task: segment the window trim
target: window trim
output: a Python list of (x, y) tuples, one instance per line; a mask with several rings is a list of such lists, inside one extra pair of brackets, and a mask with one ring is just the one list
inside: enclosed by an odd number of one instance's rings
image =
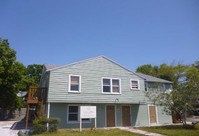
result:
[[(82, 105), (69, 104), (68, 106), (67, 104), (67, 116), (66, 114), (67, 118), (67, 124), (73, 124), (81, 122), (80, 121), (80, 106), (84, 106)], [(77, 106), (78, 108), (78, 120), (76, 121), (69, 121), (69, 107), (72, 106)], [(82, 119), (82, 123), (91, 123), (91, 120), (90, 117), (88, 121), (83, 121)]]
[[(106, 77), (102, 77), (101, 80), (101, 90), (102, 94), (121, 94), (121, 79), (119, 78), (114, 78)], [(109, 79), (110, 81), (110, 92), (103, 92), (103, 85), (104, 87), (103, 83), (103, 79)], [(113, 92), (113, 87), (112, 80), (119, 80), (119, 92)]]
[[(68, 80), (69, 78), (68, 83), (68, 92), (75, 93), (80, 93), (81, 91), (81, 75), (77, 75), (69, 74), (69, 76)], [(71, 78), (72, 76), (77, 77), (79, 77), (79, 90), (77, 90), (79, 91), (71, 90)]]
[[(130, 79), (130, 89), (133, 90), (139, 91), (140, 89), (140, 83), (138, 79)], [(137, 81), (138, 85), (138, 88), (137, 89), (133, 88), (132, 87), (132, 81)]]

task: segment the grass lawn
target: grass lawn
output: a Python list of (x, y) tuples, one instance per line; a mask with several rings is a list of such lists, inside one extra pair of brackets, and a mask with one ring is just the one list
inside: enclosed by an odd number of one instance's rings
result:
[(197, 125), (195, 129), (186, 129), (181, 126), (183, 125), (170, 125), (172, 126), (167, 126), (151, 127), (147, 127), (139, 128), (137, 129), (145, 130), (145, 131), (157, 133), (162, 134), (169, 136), (199, 136), (199, 125)]
[(32, 135), (35, 136), (142, 136), (144, 135), (136, 134), (129, 132), (117, 129), (103, 130), (102, 129), (94, 130), (90, 131), (92, 130), (84, 130), (81, 132), (80, 132), (77, 130), (70, 130), (60, 129), (58, 132), (54, 133), (45, 133), (38, 135)]

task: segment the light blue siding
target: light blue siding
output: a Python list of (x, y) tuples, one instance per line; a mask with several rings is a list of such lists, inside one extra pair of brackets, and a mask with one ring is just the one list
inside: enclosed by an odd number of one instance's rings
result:
[[(50, 72), (50, 78), (49, 87), (48, 102), (52, 102), (79, 103), (115, 103), (115, 99), (119, 99), (118, 103), (139, 103), (139, 102), (144, 100), (144, 80), (131, 72), (117, 65), (106, 59), (102, 58), (98, 58), (96, 59), (87, 61), (73, 65), (54, 70)], [(102, 94), (102, 87), (101, 83), (102, 77), (120, 78), (121, 80), (121, 94), (115, 94), (117, 95), (109, 94)], [(81, 93), (72, 93), (68, 92), (68, 82), (69, 76), (70, 74), (79, 75), (81, 75)], [(135, 91), (130, 89), (130, 79), (138, 79), (140, 83), (140, 91)]]
[(50, 103), (50, 117), (57, 118), (61, 119), (60, 120), (59, 124), (58, 125), (59, 128), (65, 128), (67, 123), (67, 105), (63, 103)]
[(165, 125), (172, 124), (172, 116), (165, 113), (167, 112), (163, 111), (163, 107), (158, 106), (157, 108), (158, 118), (158, 124)]
[[(48, 71), (42, 76), (41, 87), (48, 87), (48, 95), (47, 102), (50, 103), (50, 117), (57, 117), (61, 119), (59, 126), (61, 128), (79, 128), (79, 123), (69, 123), (67, 120), (67, 106), (72, 104), (73, 105), (92, 105), (97, 106), (97, 128), (106, 127), (106, 105), (115, 105), (116, 109), (116, 119), (115, 117), (116, 126), (122, 126), (122, 105), (129, 105), (131, 109), (131, 126), (148, 126), (149, 124), (148, 110), (147, 99), (145, 95), (145, 80), (136, 74), (109, 60), (103, 57), (96, 57), (98, 58), (88, 60), (73, 64)], [(103, 77), (112, 78), (119, 78), (121, 82), (121, 94), (102, 94), (102, 86), (101, 82)], [(81, 75), (81, 92), (77, 93), (68, 92), (69, 84), (69, 75)], [(172, 121), (171, 116), (166, 115), (161, 112), (161, 107), (158, 107), (158, 118), (159, 124), (167, 124)], [(131, 90), (130, 83), (131, 79), (139, 80), (140, 90)], [(90, 123), (83, 123), (83, 128), (94, 127), (94, 120), (92, 119)], [(167, 88), (171, 87), (170, 83), (163, 86), (167, 89)]]
[(138, 126), (148, 126), (149, 124), (148, 111), (148, 107), (147, 105), (143, 105), (139, 104), (141, 105), (139, 105), (134, 106), (133, 104), (132, 108), (132, 112), (134, 116), (135, 114), (135, 117), (133, 117), (133, 125)]
[[(58, 126), (60, 128), (79, 128), (79, 124), (78, 122), (74, 123), (67, 122), (67, 106), (70, 105), (75, 105), (79, 106), (84, 105), (86, 104), (75, 104), (55, 103), (51, 103), (50, 106), (50, 117), (57, 117), (61, 120)], [(132, 104), (134, 105), (129, 105), (131, 109), (131, 126), (147, 126), (149, 125), (148, 106), (149, 105), (144, 105)], [(106, 127), (106, 104), (92, 104), (92, 106), (96, 106), (97, 110), (97, 117), (96, 119), (98, 128)], [(162, 112), (162, 107), (157, 107), (158, 126), (159, 125), (166, 124), (170, 124), (172, 123), (172, 119), (171, 116), (167, 115), (166, 114)], [(115, 105), (116, 109), (116, 116), (115, 120), (116, 124), (116, 127), (118, 127), (122, 126), (122, 106), (124, 105), (117, 104)], [(83, 123), (82, 127), (85, 128), (93, 128), (94, 126), (94, 119), (92, 119), (90, 123)]]
[(114, 106), (116, 107), (116, 111), (115, 109), (116, 113), (116, 126), (122, 126), (122, 107), (123, 106), (119, 105)]
[(105, 117), (106, 119), (105, 114), (105, 105), (103, 104), (98, 104), (97, 107), (97, 114), (96, 112), (97, 116), (97, 127), (100, 128), (105, 127)]

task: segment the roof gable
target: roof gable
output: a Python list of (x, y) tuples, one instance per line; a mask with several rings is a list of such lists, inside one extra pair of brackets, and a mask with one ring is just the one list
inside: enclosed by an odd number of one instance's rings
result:
[(45, 65), (46, 69), (46, 71), (53, 71), (58, 69), (65, 68), (70, 66), (75, 65), (86, 62), (87, 61), (93, 60), (101, 58), (106, 60), (114, 64), (127, 71), (133, 74), (134, 74), (139, 77), (145, 79), (136, 73), (134, 72), (133, 72), (130, 70), (126, 68), (114, 61), (110, 59), (105, 56), (101, 55), (103, 56), (100, 56), (92, 58), (87, 59), (80, 61), (65, 65), (55, 65), (49, 64), (51, 65)]

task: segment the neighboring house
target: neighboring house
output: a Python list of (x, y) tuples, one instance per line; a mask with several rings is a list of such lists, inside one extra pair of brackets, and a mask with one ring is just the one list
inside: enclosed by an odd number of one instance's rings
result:
[[(60, 66), (54, 65), (44, 65), (43, 74), (41, 80), (41, 87), (48, 87), (47, 98), (47, 106), (46, 113), (48, 117), (57, 117), (61, 119), (59, 126), (61, 128), (78, 128), (79, 124), (80, 116), (79, 118), (80, 110), (80, 106), (86, 105), (89, 106), (89, 105), (96, 106), (97, 112), (97, 128), (104, 127), (131, 126), (144, 126), (168, 124), (172, 124), (172, 117), (162, 112), (162, 107), (158, 107), (151, 104), (147, 102), (147, 98), (145, 96), (145, 91), (152, 86), (153, 88), (155, 83), (159, 82), (162, 86), (162, 89), (171, 89), (171, 82), (139, 73), (135, 73), (127, 69), (115, 62), (103, 56), (98, 57), (89, 59), (67, 65)], [(83, 127), (94, 127), (94, 119), (82, 119)]]

